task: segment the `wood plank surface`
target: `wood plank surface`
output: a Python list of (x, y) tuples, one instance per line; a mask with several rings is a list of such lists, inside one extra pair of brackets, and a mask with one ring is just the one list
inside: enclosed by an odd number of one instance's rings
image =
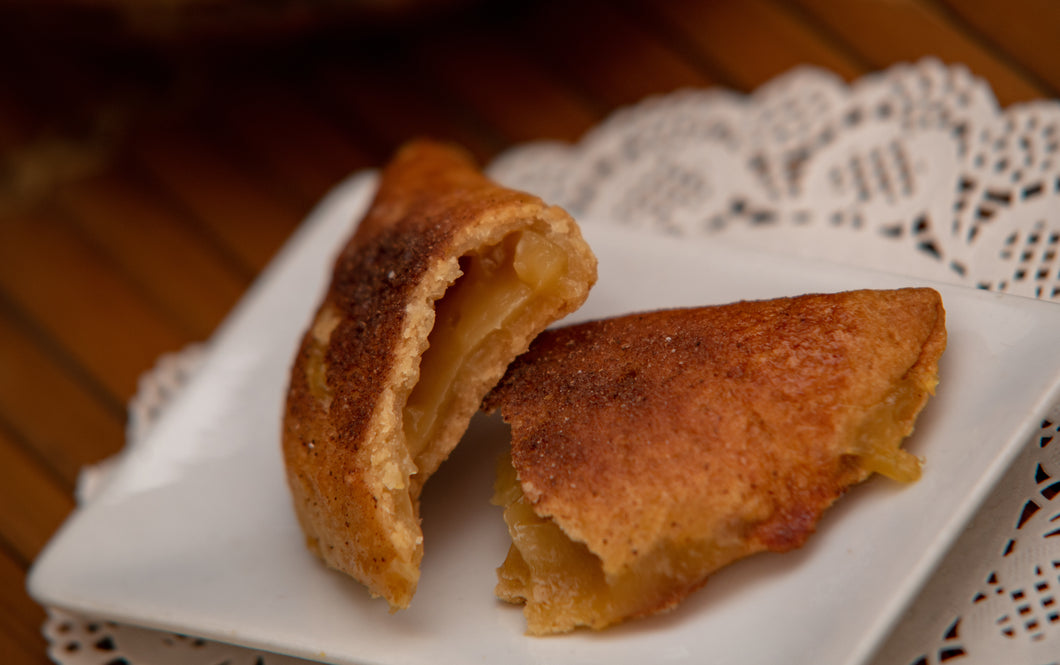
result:
[(46, 462), (28, 453), (4, 432), (0, 432), (0, 504), (22, 504), (23, 511), (3, 511), (0, 515), (0, 531), (3, 535), (3, 545), (22, 561), (31, 561), (38, 555), (54, 531), (74, 506), (69, 487), (59, 482), (45, 466)]
[(914, 61), (926, 56), (936, 57), (945, 62), (965, 64), (975, 74), (988, 80), (1002, 106), (1047, 96), (1048, 91), (1023, 75), (1022, 71), (1010, 65), (1006, 56), (992, 50), (990, 46), (952, 21), (948, 13), (933, 3), (920, 0), (794, 0), (807, 12), (813, 15), (823, 28), (831, 33), (831, 38), (874, 68), (883, 68), (895, 62)]
[(21, 316), (13, 316), (5, 309), (6, 316), (0, 320), (0, 432), (21, 443), (48, 466), (52, 474), (61, 479), (65, 489), (71, 492), (80, 468), (117, 452), (123, 445), (125, 411), (122, 401), (108, 393), (87, 370), (68, 357), (54, 340), (45, 339), (39, 329), (27, 327)]
[[(865, 71), (865, 67), (822, 37), (785, 3), (766, 0), (748, 0), (744, 2), (683, 2), (643, 3), (649, 16), (677, 39), (688, 44), (688, 50), (709, 63), (723, 74), (729, 85), (744, 90), (751, 90), (790, 69), (794, 63), (821, 66), (849, 79)], [(740, 25), (743, 29), (733, 30), (732, 25)]]
[(618, 108), (682, 88), (720, 86), (747, 92), (798, 65), (821, 65), (848, 81), (893, 64), (931, 57), (964, 65), (991, 85), (1001, 105), (1060, 96), (1060, 4), (1047, 0), (630, 0), (457, 2), (449, 9), (384, 16), (303, 13), (298, 20), (274, 18), (263, 4), (246, 22), (192, 15), (176, 0), (167, 13), (131, 21), (107, 0), (74, 6), (55, 0), (47, 3), (0, 3), (0, 599), (0, 662), (22, 665), (48, 662), (39, 629), (44, 614), (22, 588), (33, 559), (71, 509), (78, 470), (117, 452), (124, 445), (126, 405), (160, 354), (206, 340), (322, 195), (352, 173), (381, 165), (404, 140), (425, 135), (462, 143), (483, 163), (517, 143), (542, 139), (575, 140)]
[(115, 398), (124, 401), (133, 395), (138, 377), (162, 350), (178, 350), (193, 339), (116, 265), (77, 234), (68, 222), (53, 210), (41, 210), (6, 218), (0, 226), (0, 290), (41, 327)]
[[(568, 6), (555, 3), (544, 3), (514, 22), (519, 35), (521, 49), (536, 53), (551, 75), (572, 88), (585, 91), (594, 102), (594, 107), (609, 110), (638, 102), (647, 97), (692, 87), (705, 88), (719, 83), (718, 79), (699, 68), (677, 50), (671, 40), (653, 30), (635, 13), (618, 3), (594, 0), (584, 3), (579, 12), (571, 12)], [(619, 49), (602, 49), (597, 41), (585, 37), (595, 33), (606, 34), (610, 40), (623, 46)]]
[(24, 574), (28, 562), (14, 558), (4, 549), (0, 547), (0, 651), (5, 663), (16, 665), (41, 665), (50, 662), (46, 652), (46, 644), (40, 629), (45, 616), (44, 610), (29, 597), (24, 587)]
[(550, 76), (548, 70), (530, 58), (530, 54), (518, 48), (502, 34), (487, 30), (474, 30), (462, 26), (452, 31), (438, 31), (416, 45), (412, 55), (414, 66), (438, 80), (438, 84), (473, 111), (482, 121), (499, 130), (507, 142), (516, 143), (538, 139), (575, 140), (599, 120), (600, 114), (584, 95)]
[(940, 0), (940, 4), (948, 13), (946, 19), (954, 23), (963, 32), (968, 33), (1009, 67), (1032, 81), (1050, 97), (1054, 98), (1060, 95), (1060, 59), (1057, 55), (1057, 42), (1060, 37), (1060, 4), (1051, 0), (1009, 0), (1003, 3), (992, 0)]
[(194, 224), (179, 214), (143, 180), (126, 168), (74, 183), (64, 189), (57, 200), (77, 233), (95, 243), (99, 251), (142, 289), (150, 300), (159, 304), (182, 329), (195, 339), (206, 339), (218, 322), (232, 307), (249, 284), (249, 275), (226, 261), (224, 256), (207, 242)]
[(289, 185), (278, 188), (273, 179), (264, 175), (259, 165), (226, 151), (217, 128), (180, 127), (149, 132), (132, 146), (135, 158), (143, 168), (172, 198), (174, 207), (196, 220), (217, 248), (235, 260), (235, 267), (252, 275), (261, 270), (298, 224), (308, 207), (298, 201)]

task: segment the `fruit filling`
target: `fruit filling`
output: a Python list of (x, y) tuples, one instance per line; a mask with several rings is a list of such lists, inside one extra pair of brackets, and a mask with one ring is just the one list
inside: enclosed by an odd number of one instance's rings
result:
[(408, 399), (404, 412), (404, 429), (410, 455), (415, 458), (426, 448), (452, 399), (455, 386), (466, 376), (473, 375), (478, 355), (485, 349), (490, 336), (502, 333), (506, 325), (518, 316), (524, 317), (538, 300), (545, 304), (558, 294), (567, 268), (567, 257), (564, 250), (534, 230), (527, 229), (507, 236), (499, 244), (460, 257), (461, 275), (435, 304), (435, 322), (429, 337), (429, 347), (421, 358), (419, 379)]

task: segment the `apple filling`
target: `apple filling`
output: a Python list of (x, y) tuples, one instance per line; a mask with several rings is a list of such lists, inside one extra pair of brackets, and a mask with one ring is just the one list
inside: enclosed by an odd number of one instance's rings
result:
[(507, 236), (496, 245), (481, 249), (460, 258), (461, 275), (435, 304), (435, 322), (428, 338), (429, 346), (421, 358), (419, 378), (408, 399), (404, 411), (404, 430), (409, 454), (415, 459), (426, 450), (453, 403), (459, 385), (468, 377), (475, 376), (479, 365), (489, 363), (484, 353), (492, 336), (499, 334), (516, 320), (533, 320), (536, 302), (549, 307), (561, 296), (563, 278), (567, 271), (567, 256), (563, 249), (534, 230), (527, 229)]
[[(617, 571), (605, 571), (604, 562), (583, 543), (571, 539), (552, 519), (538, 515), (524, 495), (509, 459), (504, 459), (499, 469), (493, 503), (504, 507), (504, 517), (513, 543), (504, 562), (498, 569), (497, 596), (505, 601), (524, 604), (528, 633), (541, 635), (568, 631), (580, 626), (599, 629), (628, 618), (668, 608), (704, 582), (706, 576), (748, 553), (738, 525), (731, 524), (708, 539), (678, 545), (665, 542), (651, 552), (641, 554), (632, 565)], [(907, 483), (919, 479), (920, 460), (898, 447), (911, 430), (914, 418), (935, 385), (907, 379), (870, 411), (854, 435), (853, 452), (861, 468)]]
[(497, 597), (508, 602), (523, 603), (528, 633), (541, 635), (568, 631), (580, 626), (600, 629), (629, 617), (653, 613), (671, 607), (685, 595), (702, 584), (707, 574), (733, 561), (745, 551), (742, 543), (734, 539), (687, 543), (682, 547), (664, 545), (639, 557), (632, 566), (609, 573), (605, 572), (603, 562), (583, 543), (572, 540), (552, 519), (537, 515), (525, 497), (510, 462), (506, 460), (500, 468), (493, 502), (504, 507), (504, 516), (512, 541), (506, 560), (498, 569)]
[(863, 470), (875, 472), (897, 481), (906, 483), (918, 480), (921, 474), (920, 459), (900, 447), (903, 441), (912, 431), (915, 418), (929, 395), (933, 394), (938, 380), (933, 377), (928, 380), (904, 380), (882, 400), (867, 412), (855, 434), (851, 449)]

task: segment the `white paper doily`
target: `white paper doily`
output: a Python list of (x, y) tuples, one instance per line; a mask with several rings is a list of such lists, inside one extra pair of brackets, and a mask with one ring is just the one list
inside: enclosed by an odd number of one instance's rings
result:
[[(747, 96), (716, 90), (689, 90), (650, 99), (616, 113), (573, 145), (535, 142), (506, 152), (489, 167), (493, 177), (566, 207), (575, 217), (598, 218), (687, 237), (692, 242), (726, 242), (1060, 302), (1060, 102), (1046, 101), (999, 109), (989, 86), (959, 66), (947, 66), (931, 59), (865, 77), (849, 86), (827, 71), (800, 67)], [(1060, 643), (1060, 404), (1055, 406), (874, 659), (873, 665), (987, 664), (1057, 665)], [(107, 623), (51, 609), (44, 629), (53, 659), (65, 665), (286, 665), (305, 661), (195, 639)], [(168, 399), (199, 363), (200, 351), (195, 348), (165, 358), (145, 376), (132, 406), (127, 445), (136, 446)], [(107, 464), (85, 470), (78, 498), (86, 502), (106, 479)]]

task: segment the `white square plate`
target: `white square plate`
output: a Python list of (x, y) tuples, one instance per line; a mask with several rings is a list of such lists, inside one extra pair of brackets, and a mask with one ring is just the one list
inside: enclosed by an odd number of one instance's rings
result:
[[(1054, 399), (1060, 398), (1060, 306), (1037, 301), (936, 284), (948, 311), (949, 347), (942, 360), (939, 394), (929, 403), (906, 447), (926, 460), (923, 478), (908, 487), (877, 477), (851, 491), (829, 511), (803, 550), (755, 556), (721, 571), (674, 612), (595, 633), (583, 632), (545, 639), (524, 637), (521, 610), (494, 600), (495, 567), (503, 561), (509, 543), (499, 510), (489, 504), (496, 458), (506, 449), (506, 429), (494, 419), (478, 418), (453, 456), (427, 485), (423, 503), (425, 554), (421, 584), (410, 609), (392, 616), (356, 582), (322, 567), (306, 550), (289, 502), (279, 451), (280, 415), (292, 351), (323, 289), (334, 254), (374, 192), (375, 176), (367, 174), (352, 179), (324, 200), (215, 336), (208, 359), (142, 444), (132, 448), (98, 497), (75, 513), (41, 556), (31, 574), (30, 591), (41, 602), (105, 618), (314, 659), (357, 664), (601, 662), (622, 663), (669, 662), (851, 664), (864, 662), (924, 581)], [(576, 320), (649, 309), (862, 288), (886, 288), (912, 284), (910, 279), (734, 249), (721, 244), (634, 233), (595, 221), (582, 226), (600, 261), (600, 280)]]

